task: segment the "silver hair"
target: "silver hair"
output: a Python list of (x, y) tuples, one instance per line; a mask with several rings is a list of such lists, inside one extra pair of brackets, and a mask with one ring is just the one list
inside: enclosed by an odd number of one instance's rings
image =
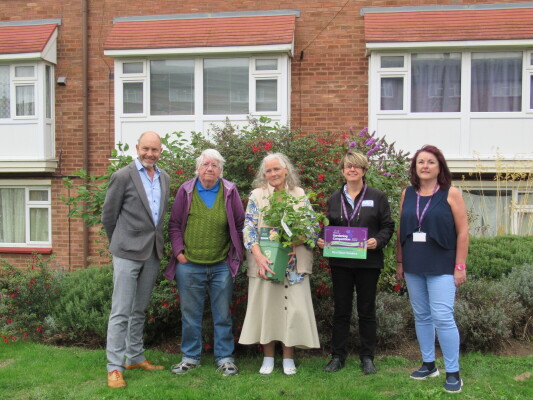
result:
[(287, 168), (288, 172), (286, 178), (286, 183), (290, 190), (291, 189), (300, 186), (300, 180), (295, 170), (294, 165), (290, 161), (287, 156), (281, 153), (270, 153), (262, 160), (255, 178), (252, 184), (254, 188), (267, 187), (268, 183), (265, 174), (265, 169), (266, 163), (272, 160), (277, 159), (280, 163), (283, 168)]
[(160, 135), (155, 132), (151, 131), (144, 131), (139, 137), (137, 141), (137, 144), (141, 144), (140, 143), (143, 137), (147, 134), (152, 134), (156, 135), (159, 139), (160, 143), (161, 142), (161, 138)]
[(207, 150), (203, 150), (199, 157), (196, 160), (196, 169), (195, 174), (198, 175), (199, 173), (200, 166), (201, 166), (205, 158), (213, 159), (214, 160), (218, 162), (220, 170), (220, 176), (222, 179), (223, 175), (223, 172), (225, 160), (223, 157), (217, 150), (213, 149), (205, 149)]

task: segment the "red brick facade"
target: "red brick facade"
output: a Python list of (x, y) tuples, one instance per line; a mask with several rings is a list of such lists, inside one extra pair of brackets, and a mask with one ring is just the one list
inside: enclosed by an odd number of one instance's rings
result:
[[(245, 1), (199, 0), (190, 2), (171, 0), (89, 0), (88, 5), (88, 107), (89, 171), (95, 175), (104, 171), (114, 145), (114, 98), (112, 74), (114, 70), (114, 59), (104, 56), (104, 44), (113, 25), (113, 18), (122, 17), (198, 13), (235, 12), (290, 9), (300, 11), (300, 16), (296, 20), (294, 57), (292, 61), (291, 126), (306, 132), (325, 130), (342, 131), (351, 126), (358, 128), (366, 126), (368, 118), (368, 63), (365, 53), (364, 19), (360, 14), (360, 8), (436, 5), (482, 4), (484, 1), (436, 1), (418, 0), (370, 1), (324, 0)], [(0, 22), (31, 20), (60, 19), (62, 24), (58, 28), (56, 77), (67, 77), (67, 86), (55, 86), (56, 150), (59, 166), (52, 178), (52, 243), (55, 266), (73, 271), (84, 266), (83, 254), (82, 224), (80, 220), (67, 218), (68, 208), (59, 198), (70, 194), (61, 182), (63, 178), (82, 168), (83, 97), (82, 76), (82, 0), (12, 0), (3, 2), (0, 11)], [(102, 263), (107, 259), (98, 255), (96, 229), (91, 229), (89, 237), (91, 262)], [(27, 254), (1, 254), (0, 256), (18, 264), (28, 258)], [(13, 178), (4, 174), (0, 178)]]

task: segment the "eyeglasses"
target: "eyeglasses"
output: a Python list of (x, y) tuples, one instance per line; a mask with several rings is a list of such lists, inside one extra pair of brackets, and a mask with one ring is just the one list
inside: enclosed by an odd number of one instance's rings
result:
[(204, 163), (199, 166), (203, 169), (208, 169), (210, 166), (213, 169), (220, 169), (219, 165), (212, 163)]
[(344, 169), (348, 170), (353, 169), (363, 169), (363, 167), (356, 165), (350, 164), (346, 164), (345, 166), (344, 164)]

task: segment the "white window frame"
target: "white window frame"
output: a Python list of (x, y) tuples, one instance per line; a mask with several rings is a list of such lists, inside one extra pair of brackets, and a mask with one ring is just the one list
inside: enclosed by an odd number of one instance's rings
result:
[[(212, 58), (226, 58), (230, 59), (245, 58), (249, 59), (249, 109), (247, 114), (231, 114), (227, 116), (242, 116), (250, 115), (280, 116), (289, 106), (289, 95), (290, 87), (283, 91), (283, 83), (289, 85), (290, 76), (284, 77), (284, 71), (288, 75), (288, 68), (282, 68), (289, 63), (284, 61), (284, 54), (260, 55), (223, 54), (215, 56), (184, 56), (183, 59), (192, 59), (195, 63), (194, 80), (195, 84), (194, 89), (195, 97), (194, 114), (187, 117), (204, 117), (208, 120), (219, 117), (215, 115), (205, 115), (203, 111), (203, 61)], [(150, 100), (150, 60), (162, 60), (161, 56), (156, 58), (138, 58), (116, 59), (115, 68), (117, 80), (116, 85), (116, 104), (120, 118), (136, 118), (143, 117), (149, 119), (181, 119), (185, 115), (151, 115), (149, 110), (151, 109)], [(255, 85), (257, 80), (267, 80), (277, 79), (277, 111), (256, 112), (256, 94)], [(123, 83), (143, 83), (143, 113), (124, 113), (123, 106)], [(255, 70), (255, 63), (256, 59), (277, 59), (277, 70)], [(143, 73), (123, 73), (123, 63), (143, 62)], [(164, 59), (173, 59), (170, 57), (165, 57)]]
[(467, 192), (470, 190), (498, 191), (511, 192), (511, 196), (507, 217), (510, 223), (509, 230), (505, 234), (519, 234), (519, 222), (520, 214), (527, 213), (533, 213), (533, 205), (524, 205), (518, 204), (518, 199), (520, 195), (525, 194), (529, 196), (533, 196), (533, 188), (528, 185), (527, 181), (506, 181), (502, 182), (494, 181), (458, 181), (453, 183), (463, 192)]
[[(393, 53), (383, 53), (377, 54), (377, 72), (378, 76), (377, 83), (377, 90), (374, 101), (376, 113), (380, 115), (391, 115), (406, 114), (409, 112), (410, 104), (410, 85), (410, 53), (401, 53), (395, 52)], [(403, 78), (403, 106), (401, 110), (381, 110), (381, 92), (382, 88), (381, 85), (383, 78)], [(381, 67), (381, 57), (383, 56), (400, 56), (404, 58), (404, 63), (403, 67)]]
[[(7, 243), (9, 242), (0, 243), (0, 248), (9, 247), (32, 248), (38, 247), (41, 248), (52, 248), (52, 218), (51, 195), (51, 182), (35, 181), (35, 185), (30, 181), (21, 181), (20, 184), (6, 180), (2, 180), (0, 183), (0, 188), (5, 189), (24, 189), (25, 203), (24, 207), (25, 223), (25, 243)], [(31, 241), (30, 238), (31, 229), (30, 224), (30, 209), (48, 209), (48, 241)], [(47, 191), (48, 197), (48, 201), (30, 201), (30, 191), (34, 190), (40, 190)]]
[(524, 67), (523, 86), (525, 86), (525, 92), (523, 96), (523, 103), (522, 108), (527, 113), (533, 113), (533, 105), (531, 101), (531, 95), (533, 75), (533, 50), (524, 52), (524, 59), (523, 63)]

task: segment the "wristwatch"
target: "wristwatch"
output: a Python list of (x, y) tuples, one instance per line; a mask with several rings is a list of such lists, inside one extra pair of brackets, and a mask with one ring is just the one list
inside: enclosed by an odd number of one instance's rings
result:
[(461, 271), (466, 270), (466, 265), (464, 264), (456, 264), (455, 267), (456, 270)]

